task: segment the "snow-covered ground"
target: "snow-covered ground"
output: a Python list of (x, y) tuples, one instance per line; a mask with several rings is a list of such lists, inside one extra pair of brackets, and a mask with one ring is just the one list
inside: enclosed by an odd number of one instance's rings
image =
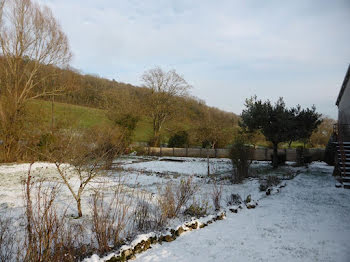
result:
[(183, 234), (176, 241), (155, 246), (150, 250), (137, 256), (136, 261), (219, 261), (328, 261), (350, 261), (350, 190), (334, 188), (335, 181), (331, 175), (333, 169), (323, 164), (316, 163), (310, 166), (308, 172), (302, 173), (294, 179), (288, 182), (287, 186), (278, 194), (262, 199), (256, 209), (243, 211), (236, 214), (228, 214), (226, 220), (220, 221), (200, 230)]
[[(228, 180), (224, 179), (231, 171), (230, 161), (226, 159), (210, 159), (210, 172), (213, 177), (220, 177), (218, 184), (222, 189), (222, 206), (226, 207), (225, 200), (231, 194), (239, 194), (243, 199), (250, 194), (255, 201), (260, 199), (258, 208), (251, 210), (244, 209), (237, 214), (228, 213), (226, 220), (220, 221), (200, 230), (185, 233), (174, 242), (154, 246), (151, 250), (137, 256), (137, 261), (256, 261), (346, 261), (350, 261), (350, 190), (338, 189), (333, 186), (335, 182), (331, 174), (333, 169), (322, 163), (312, 164), (309, 169), (287, 166), (273, 173), (266, 162), (253, 163), (253, 169), (261, 176), (300, 171), (301, 172), (296, 178), (287, 181), (287, 187), (283, 188), (281, 193), (268, 197), (264, 193), (259, 191), (259, 178), (246, 179), (243, 184), (233, 184)], [(164, 186), (169, 181), (176, 183), (193, 175), (193, 179), (199, 188), (194, 197), (198, 201), (207, 201), (209, 205), (209, 212), (214, 212), (211, 197), (213, 190), (212, 178), (207, 177), (207, 159), (193, 158), (174, 158), (183, 162), (172, 161), (168, 158), (142, 157), (125, 157), (117, 160), (112, 170), (92, 181), (83, 196), (83, 221), (91, 219), (91, 194), (98, 188), (102, 188), (103, 192), (112, 194), (114, 188), (122, 181), (127, 190), (134, 193), (142, 192), (152, 194), (157, 194), (160, 186)], [(11, 165), (0, 165), (0, 216), (11, 216), (16, 220), (14, 226), (18, 230), (24, 229), (23, 215), (22, 182), (28, 171), (29, 164), (15, 164)], [(47, 163), (34, 163), (32, 174), (35, 177), (44, 177), (53, 184), (61, 181), (53, 164)], [(76, 206), (68, 189), (62, 184), (56, 203), (67, 209), (67, 216), (76, 215)], [(186, 218), (171, 220), (169, 226), (180, 225)], [(77, 186), (77, 178), (71, 177), (70, 182)]]

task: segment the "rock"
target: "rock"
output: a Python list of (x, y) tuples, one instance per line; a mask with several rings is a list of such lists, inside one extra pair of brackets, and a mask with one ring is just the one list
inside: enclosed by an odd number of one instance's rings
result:
[(197, 221), (193, 223), (186, 226), (191, 230), (192, 229), (197, 229), (198, 227), (198, 222)]
[(234, 208), (230, 208), (230, 210), (229, 208), (230, 212), (234, 213), (238, 213), (238, 209)]
[(172, 236), (168, 235), (164, 236), (163, 237), (163, 241), (170, 242), (174, 241), (175, 240)]
[(126, 261), (125, 257), (123, 256), (116, 256), (118, 257), (115, 256), (110, 259), (105, 262), (122, 262)]
[(271, 193), (271, 189), (269, 187), (266, 191), (266, 195), (270, 195)]
[(152, 237), (150, 239), (151, 244), (156, 244), (158, 241), (156, 236)]
[[(144, 246), (140, 243), (136, 245), (133, 250), (135, 254), (141, 253), (143, 250), (142, 246)], [(126, 257), (128, 257), (127, 255)]]
[(173, 229), (171, 229), (170, 232), (172, 236), (175, 236), (176, 231)]
[(245, 201), (245, 203), (247, 203), (251, 202), (251, 195), (248, 195)]
[(186, 231), (181, 227), (180, 227), (176, 230), (175, 235), (177, 236), (179, 236), (184, 232)]
[(247, 202), (246, 206), (248, 209), (252, 209), (256, 207), (258, 205), (257, 202), (253, 201), (252, 201), (248, 203)]
[(225, 213), (224, 212), (222, 213), (215, 218), (218, 220), (223, 220), (225, 217)]
[(286, 187), (286, 183), (284, 183), (280, 185), (279, 188), (283, 188)]
[(211, 224), (214, 222), (211, 220), (210, 220), (206, 223)]
[(203, 228), (207, 226), (207, 224), (205, 223), (201, 223), (203, 224), (200, 224), (199, 228)]
[(129, 260), (135, 260), (136, 258), (137, 257), (133, 254), (131, 255), (125, 259)]
[(133, 255), (133, 251), (130, 249), (126, 249), (128, 250), (124, 250), (122, 253), (122, 256), (125, 257), (127, 257), (131, 255), (132, 253)]
[(144, 250), (146, 250), (150, 248), (151, 244), (151, 240), (149, 238), (146, 242), (145, 240), (144, 246)]

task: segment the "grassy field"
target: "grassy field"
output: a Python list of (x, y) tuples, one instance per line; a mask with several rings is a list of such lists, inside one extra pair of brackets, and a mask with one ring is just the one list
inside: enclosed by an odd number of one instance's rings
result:
[[(103, 124), (108, 124), (109, 121), (104, 110), (82, 106), (74, 105), (64, 103), (54, 102), (54, 117), (55, 125), (67, 126), (75, 128), (87, 128)], [(49, 101), (37, 100), (33, 100), (28, 104), (28, 109), (32, 116), (36, 118), (40, 118), (40, 121), (45, 125), (49, 127), (51, 125), (51, 121), (52, 103)], [(135, 131), (135, 135), (134, 140), (138, 142), (148, 141), (152, 131), (150, 122), (146, 120), (141, 120), (138, 124)]]

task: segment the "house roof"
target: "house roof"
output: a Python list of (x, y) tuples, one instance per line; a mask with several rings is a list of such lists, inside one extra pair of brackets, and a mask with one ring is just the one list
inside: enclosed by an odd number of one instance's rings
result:
[(349, 63), (348, 69), (346, 74), (338, 96), (336, 103), (336, 104), (338, 107), (341, 100), (343, 94), (347, 86), (348, 80), (349, 82), (350, 74), (350, 65)]

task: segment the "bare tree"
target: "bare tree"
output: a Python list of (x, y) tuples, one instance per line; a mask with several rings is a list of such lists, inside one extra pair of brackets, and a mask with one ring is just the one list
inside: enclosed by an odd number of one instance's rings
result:
[[(62, 91), (62, 87), (54, 88), (51, 86), (40, 85), (46, 80), (57, 75), (57, 67), (63, 67), (69, 63), (71, 56), (67, 38), (48, 7), (41, 7), (30, 0), (0, 0), (0, 110), (0, 133), (4, 148), (4, 161), (12, 161), (16, 159), (16, 155), (23, 130), (24, 107), (29, 100), (50, 95), (55, 95)], [(50, 67), (46, 74), (40, 74), (40, 70), (44, 67)]]
[(105, 170), (106, 162), (110, 162), (118, 155), (124, 151), (123, 134), (116, 134), (113, 129), (105, 129), (103, 132), (101, 129), (93, 130), (86, 130), (79, 133), (70, 132), (70, 135), (64, 135), (59, 138), (59, 143), (57, 143), (51, 148), (47, 148), (47, 152), (45, 154), (48, 161), (55, 163), (58, 172), (63, 182), (67, 187), (75, 200), (77, 205), (78, 217), (83, 216), (81, 202), (83, 193), (90, 182), (91, 182)]
[(144, 86), (150, 89), (151, 91), (150, 95), (147, 100), (147, 113), (152, 120), (153, 128), (153, 138), (152, 145), (159, 145), (160, 141), (160, 133), (163, 126), (165, 122), (171, 118), (176, 112), (176, 102), (175, 98), (178, 96), (182, 96), (186, 95), (187, 91), (190, 87), (183, 77), (177, 74), (175, 70), (171, 70), (167, 72), (163, 71), (161, 68), (157, 67), (148, 71), (143, 74), (142, 79)]

